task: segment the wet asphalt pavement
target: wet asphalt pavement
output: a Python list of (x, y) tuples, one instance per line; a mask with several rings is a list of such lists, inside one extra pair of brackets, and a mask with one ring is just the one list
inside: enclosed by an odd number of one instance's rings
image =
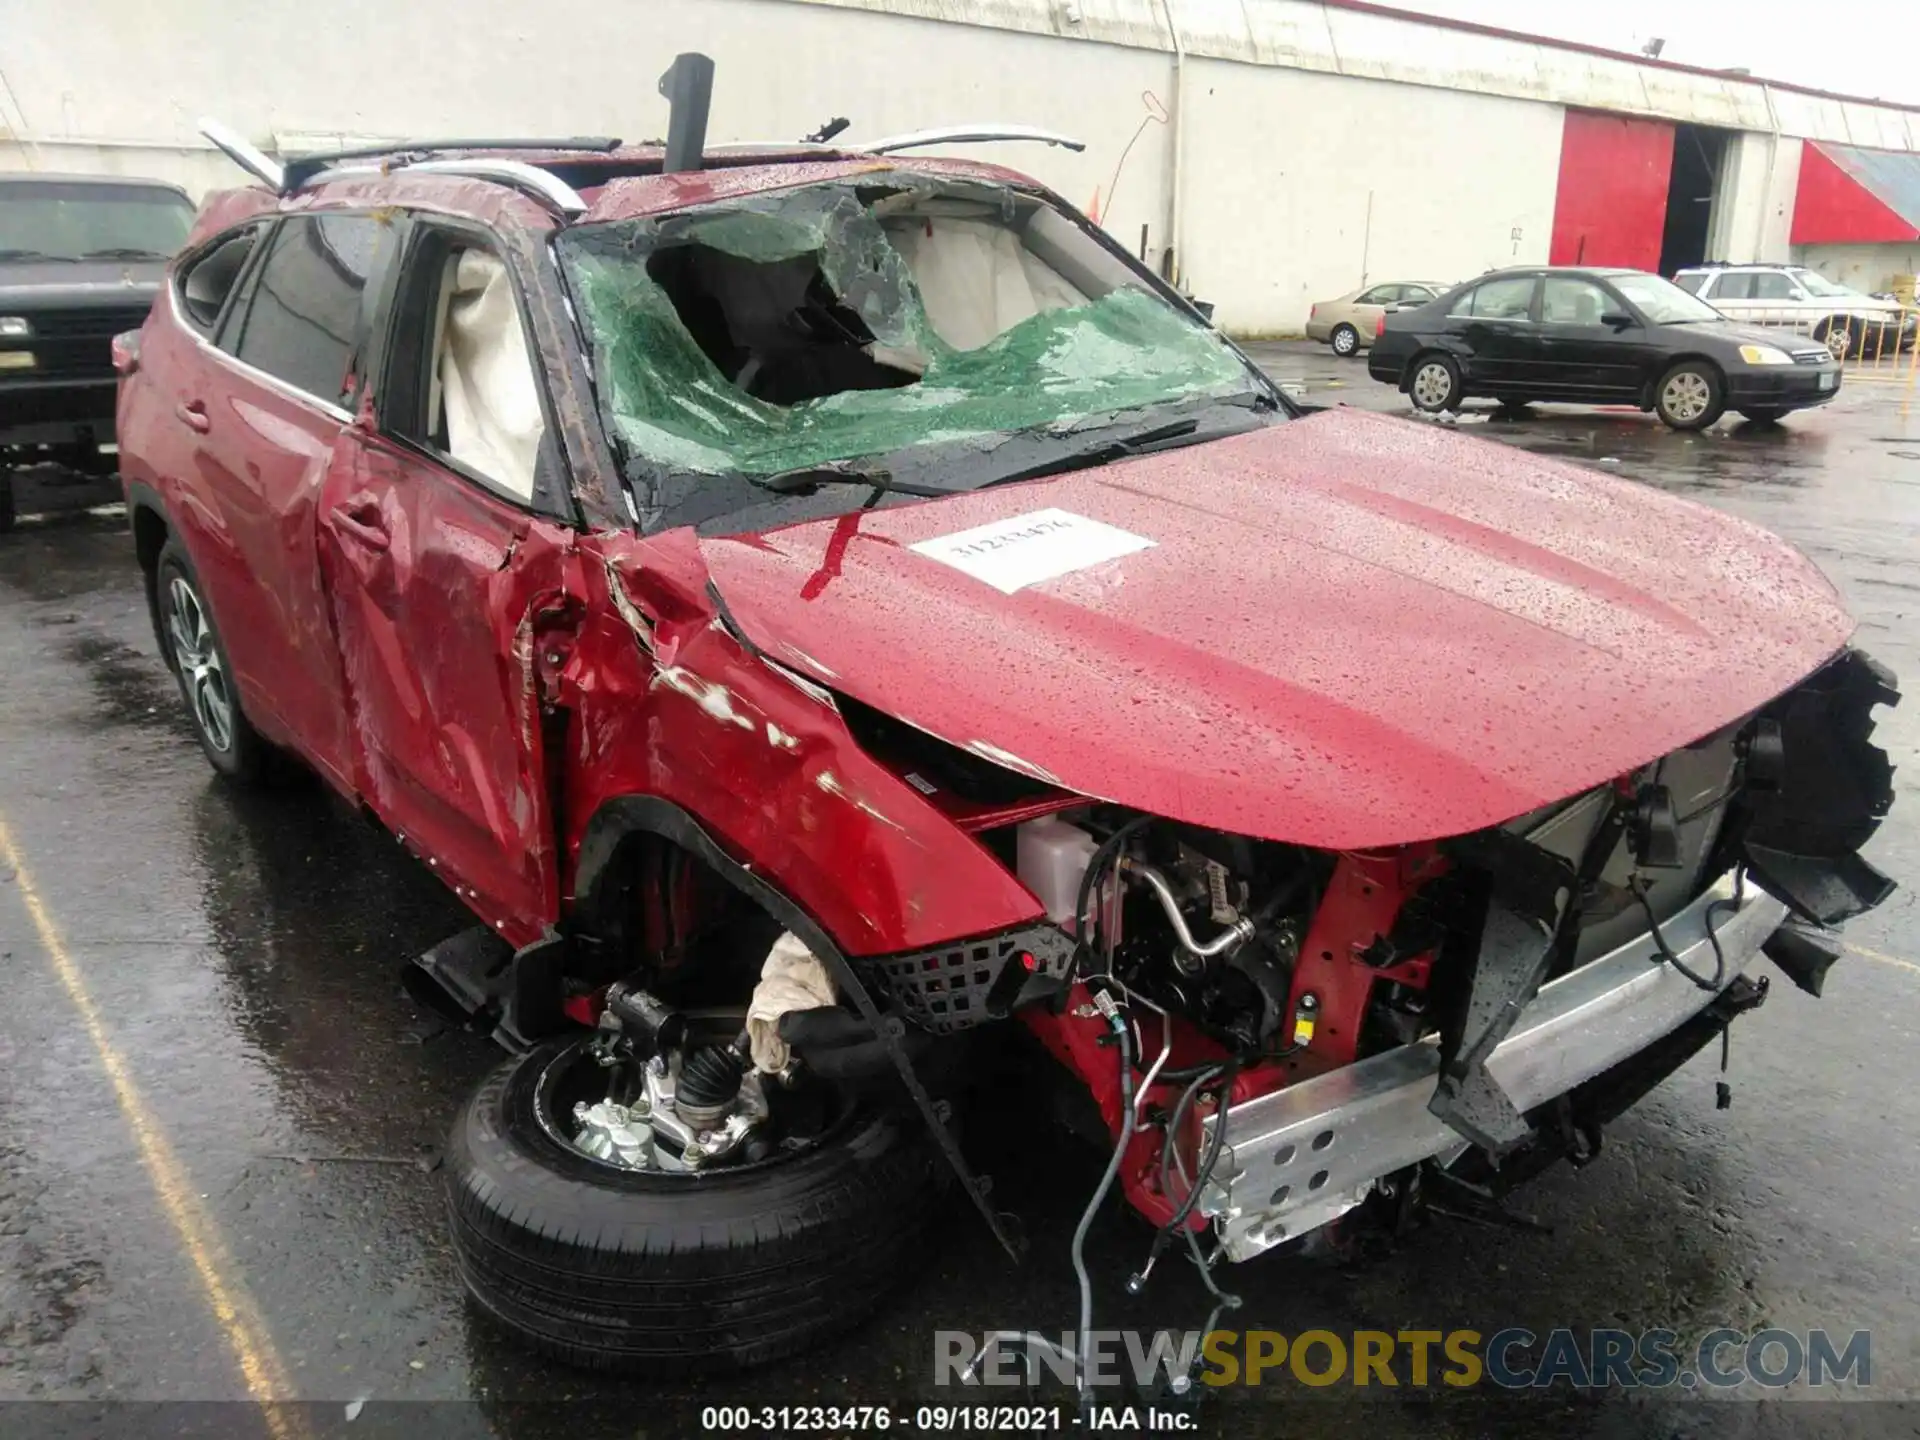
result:
[[(97, 513), (29, 523), (0, 541), (0, 1401), (201, 1402), (277, 1394), (316, 1403), (297, 1410), (0, 1406), (0, 1433), (92, 1433), (133, 1416), (136, 1433), (567, 1435), (698, 1434), (700, 1404), (904, 1403), (956, 1398), (931, 1386), (934, 1331), (1070, 1327), (1075, 1307), (1067, 1240), (1104, 1157), (1071, 1148), (1016, 1096), (972, 1133), (981, 1161), (1033, 1237), (1032, 1260), (1016, 1271), (961, 1209), (900, 1299), (854, 1335), (805, 1359), (708, 1386), (605, 1383), (524, 1357), (464, 1305), (443, 1231), (434, 1156), (454, 1107), (499, 1056), (484, 1040), (437, 1027), (398, 988), (401, 963), (467, 921), (427, 873), (316, 786), (243, 796), (213, 780), (155, 652), (123, 519)], [(1873, 1396), (1920, 1399), (1920, 795), (1920, 700), (1880, 720), (1903, 797), (1869, 853), (1908, 888), (1847, 932), (1853, 948), (1817, 1002), (1784, 985), (1734, 1032), (1732, 1109), (1714, 1109), (1715, 1056), (1699, 1058), (1612, 1129), (1597, 1163), (1537, 1182), (1523, 1202), (1552, 1235), (1434, 1222), (1410, 1244), (1354, 1270), (1270, 1257), (1225, 1275), (1246, 1303), (1227, 1325), (1284, 1331), (1592, 1326), (1872, 1331)], [(1860, 621), (1859, 643), (1920, 685), (1920, 391), (1885, 382), (1849, 384), (1836, 404), (1768, 430), (1725, 422), (1701, 436), (1671, 435), (1648, 417), (1549, 407), (1518, 421), (1470, 410), (1459, 426), (1487, 439), (1596, 466), (1754, 519), (1795, 541), (1836, 580)], [(1777, 1406), (1564, 1390), (1496, 1405), (1284, 1383), (1212, 1397), (1202, 1432), (1274, 1435), (1721, 1435), (1920, 1433), (1920, 1410), (1860, 1403)], [(1114, 1211), (1090, 1244), (1102, 1325), (1198, 1327), (1207, 1305), (1192, 1275), (1168, 1262), (1139, 1301), (1119, 1289), (1142, 1256), (1144, 1230)], [(1401, 399), (1320, 347), (1256, 346), (1276, 376), (1306, 381), (1311, 400), (1403, 410)], [(395, 1400), (478, 1403), (396, 1409)]]

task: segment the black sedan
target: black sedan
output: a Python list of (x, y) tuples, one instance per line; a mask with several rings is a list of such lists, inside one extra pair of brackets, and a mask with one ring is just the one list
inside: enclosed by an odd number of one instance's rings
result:
[(1729, 407), (1751, 421), (1770, 422), (1789, 411), (1831, 401), (1841, 382), (1839, 365), (1823, 344), (1735, 323), (1696, 297), (1654, 274), (1626, 269), (1541, 267), (1494, 272), (1457, 287), (1437, 300), (1384, 316), (1367, 361), (1372, 378), (1398, 385), (1423, 412), (1454, 410), (1469, 396), (1487, 396), (1513, 408), (1532, 400), (1584, 403), (1629, 403), (1654, 412), (1669, 426), (1687, 431), (1712, 425)]

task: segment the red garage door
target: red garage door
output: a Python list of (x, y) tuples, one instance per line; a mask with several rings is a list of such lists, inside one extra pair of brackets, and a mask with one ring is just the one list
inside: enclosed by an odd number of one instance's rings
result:
[(1569, 109), (1565, 115), (1550, 263), (1628, 266), (1652, 271), (1659, 267), (1676, 132), (1670, 123)]

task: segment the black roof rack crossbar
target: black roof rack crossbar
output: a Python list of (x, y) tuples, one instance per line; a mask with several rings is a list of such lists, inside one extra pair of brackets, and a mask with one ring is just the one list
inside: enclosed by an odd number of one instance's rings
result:
[(281, 190), (285, 193), (300, 189), (316, 175), (343, 161), (453, 151), (498, 151), (511, 150), (595, 153), (609, 153), (618, 149), (623, 142), (618, 137), (594, 137), (541, 138), (475, 138), (402, 141), (305, 154), (284, 162)]

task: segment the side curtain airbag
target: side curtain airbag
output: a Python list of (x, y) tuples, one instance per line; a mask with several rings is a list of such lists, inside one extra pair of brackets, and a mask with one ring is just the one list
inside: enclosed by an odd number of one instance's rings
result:
[(517, 497), (530, 498), (544, 422), (528, 351), (511, 283), (503, 263), (489, 252), (473, 249), (462, 252), (453, 268), (453, 294), (447, 310), (444, 348), (440, 362), (449, 452), (460, 463), (492, 479)]

